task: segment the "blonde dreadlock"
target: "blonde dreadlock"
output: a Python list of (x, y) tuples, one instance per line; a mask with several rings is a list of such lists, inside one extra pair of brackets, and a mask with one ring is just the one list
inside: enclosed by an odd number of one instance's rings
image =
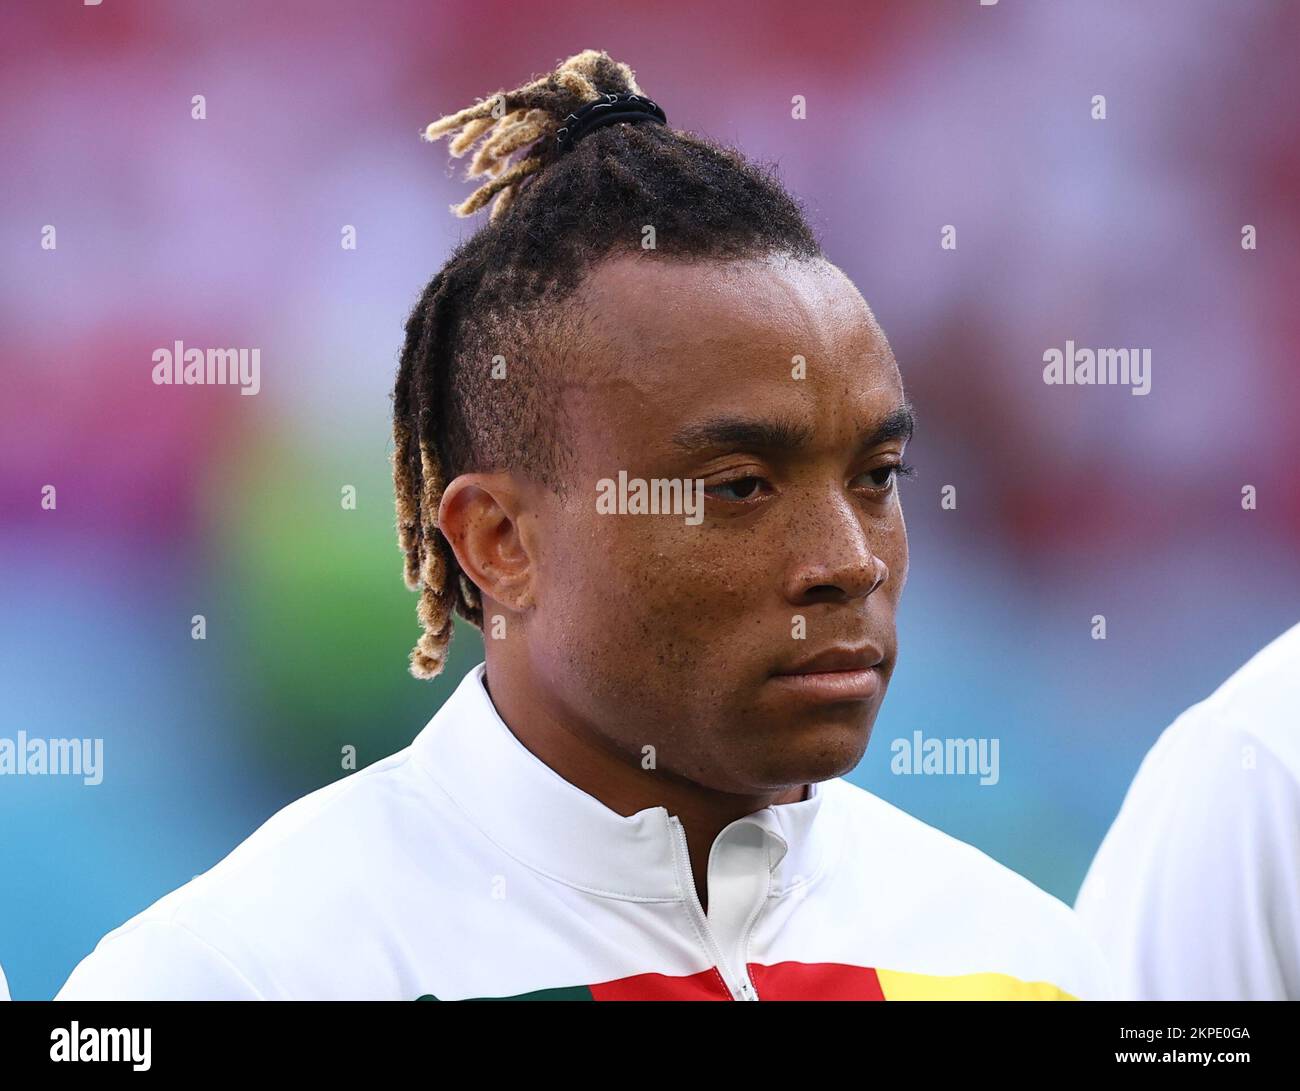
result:
[[(643, 224), (657, 224), (660, 257), (729, 258), (773, 251), (808, 257), (821, 252), (798, 207), (770, 173), (706, 140), (659, 125), (610, 125), (592, 132), (562, 155), (554, 137), (568, 115), (606, 94), (642, 94), (631, 69), (600, 51), (586, 50), (562, 61), (554, 72), (435, 121), (422, 134), (426, 141), (449, 137), (449, 152), (459, 159), (474, 149), (467, 176), (489, 179), (452, 211), (466, 217), (495, 199), (487, 225), (463, 242), (425, 289), (409, 317), (394, 394), (394, 472), (398, 535), (407, 587), (420, 593), (417, 615), (424, 631), (410, 656), (411, 674), (428, 680), (445, 667), (455, 614), (483, 629), (483, 608), (478, 589), (466, 578), (436, 520), (446, 484), (462, 473), (509, 467), (563, 492), (569, 451), (562, 439), (552, 368), (573, 339), (572, 323), (559, 306), (604, 257), (619, 249), (639, 250)], [(509, 383), (494, 380), (484, 363), (510, 345)]]
[(506, 211), (522, 181), (542, 168), (546, 157), (533, 154), (511, 165), (510, 155), (555, 134), (564, 118), (579, 107), (599, 98), (607, 89), (640, 94), (632, 69), (597, 50), (585, 50), (562, 61), (554, 72), (509, 92), (500, 91), (467, 108), (429, 123), (421, 135), (429, 142), (450, 135), (449, 152), (456, 158), (464, 156), (477, 142), (481, 145), (467, 169), (467, 178), (491, 178), (452, 210), (460, 217), (470, 216), (496, 197), (489, 221), (494, 223)]

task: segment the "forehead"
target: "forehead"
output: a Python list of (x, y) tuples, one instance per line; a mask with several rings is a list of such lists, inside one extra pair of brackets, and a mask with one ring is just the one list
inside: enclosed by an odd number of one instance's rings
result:
[(815, 426), (821, 440), (833, 444), (885, 417), (902, 402), (902, 386), (890, 346), (865, 301), (841, 270), (823, 259), (796, 261), (779, 255), (735, 261), (684, 261), (629, 255), (610, 259), (594, 270), (567, 308), (580, 309), (582, 334), (572, 348), (566, 402), (582, 424), (580, 433), (618, 448), (675, 430), (692, 421), (739, 413), (782, 418)]

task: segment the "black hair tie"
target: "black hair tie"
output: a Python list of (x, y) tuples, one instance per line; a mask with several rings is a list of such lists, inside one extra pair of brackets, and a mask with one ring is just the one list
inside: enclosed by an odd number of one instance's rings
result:
[(663, 110), (651, 100), (640, 95), (628, 93), (610, 94), (581, 107), (566, 117), (562, 127), (555, 133), (560, 154), (567, 152), (583, 137), (596, 129), (619, 122), (639, 123), (647, 121), (666, 125), (666, 116)]

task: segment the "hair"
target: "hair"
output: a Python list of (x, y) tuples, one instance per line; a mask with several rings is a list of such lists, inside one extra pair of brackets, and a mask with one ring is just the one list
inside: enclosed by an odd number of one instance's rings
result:
[[(654, 225), (657, 258), (729, 260), (778, 253), (809, 259), (822, 252), (799, 206), (770, 171), (711, 141), (656, 123), (614, 124), (593, 130), (561, 154), (554, 136), (568, 114), (608, 93), (642, 94), (631, 69), (600, 51), (586, 50), (562, 61), (552, 73), (432, 122), (422, 133), (426, 141), (448, 136), (450, 155), (461, 158), (475, 148), (467, 176), (488, 179), (453, 211), (467, 217), (494, 200), (488, 223), (461, 243), (425, 288), (407, 321), (394, 394), (394, 472), (398, 535), (407, 587), (420, 592), (417, 615), (424, 630), (410, 656), (410, 671), (417, 678), (433, 678), (443, 670), (456, 614), (483, 629), (482, 601), (436, 524), (445, 486), (461, 473), (514, 469), (561, 493), (567, 469), (558, 392), (548, 369), (560, 368), (575, 336), (576, 317), (555, 312), (601, 261), (618, 253), (642, 252), (643, 227)], [(508, 356), (508, 382), (492, 372)]]

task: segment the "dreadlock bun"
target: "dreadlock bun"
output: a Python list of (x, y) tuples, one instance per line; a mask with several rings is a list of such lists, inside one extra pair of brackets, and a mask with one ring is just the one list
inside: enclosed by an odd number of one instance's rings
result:
[[(562, 61), (554, 72), (510, 91), (499, 91), (464, 109), (431, 122), (421, 133), (426, 142), (448, 137), (450, 155), (461, 158), (477, 147), (466, 172), (469, 179), (489, 179), (460, 204), (451, 206), (454, 213), (465, 218), (495, 199), (489, 219), (494, 223), (511, 204), (521, 185), (556, 155), (553, 138), (568, 114), (608, 93), (641, 94), (632, 69), (601, 51), (585, 50)], [(522, 152), (522, 156), (512, 163), (511, 156)]]

